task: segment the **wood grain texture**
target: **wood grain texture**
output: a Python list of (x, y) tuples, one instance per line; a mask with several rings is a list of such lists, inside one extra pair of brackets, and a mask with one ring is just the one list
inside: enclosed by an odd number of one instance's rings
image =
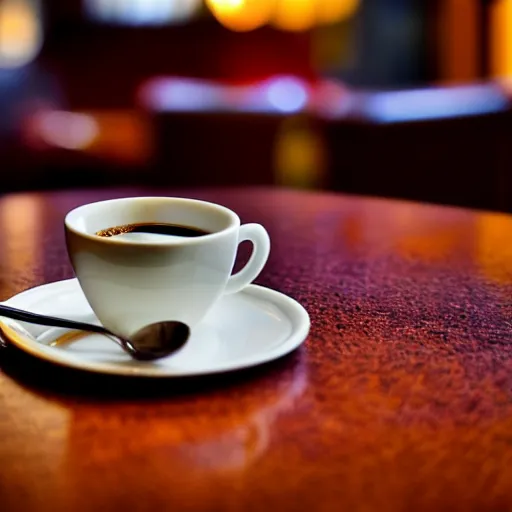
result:
[[(0, 510), (5, 511), (171, 510), (198, 511), (259, 511), (275, 507), (280, 510), (350, 511), (511, 510), (512, 497), (512, 217), (410, 203), (288, 191), (259, 189), (180, 192), (184, 195), (221, 202), (239, 212), (244, 222), (262, 222), (269, 230), (273, 243), (272, 256), (258, 283), (283, 291), (299, 300), (310, 312), (313, 327), (304, 348), (280, 361), (248, 372), (209, 378), (154, 382), (94, 376), (44, 364), (14, 349), (0, 351)], [(72, 276), (64, 245), (62, 222), (65, 212), (79, 204), (112, 197), (173, 194), (170, 190), (127, 189), (7, 196), (0, 200), (0, 300), (31, 286)]]

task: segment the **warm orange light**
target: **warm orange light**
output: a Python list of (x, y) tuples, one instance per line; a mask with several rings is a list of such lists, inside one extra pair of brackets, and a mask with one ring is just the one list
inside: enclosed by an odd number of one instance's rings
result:
[(475, 252), (474, 257), (475, 263), (478, 267), (479, 271), (488, 279), (501, 284), (512, 284), (512, 278), (511, 266), (512, 256), (512, 223), (510, 219), (507, 215), (491, 213), (483, 213), (477, 218), (474, 234)]
[(491, 64), (493, 77), (508, 77), (512, 76), (512, 0), (499, 0), (491, 4)]
[(284, 121), (279, 130), (275, 148), (275, 166), (276, 178), (279, 184), (286, 186), (308, 188), (321, 186), (324, 177), (325, 165), (325, 150), (322, 139), (310, 124), (305, 120), (291, 118)]
[(39, 13), (35, 5), (32, 0), (4, 0), (0, 5), (0, 67), (16, 67), (25, 65), (34, 59), (39, 51), (42, 43), (42, 28), (38, 17)]
[(234, 31), (242, 32), (256, 29), (264, 25), (269, 21), (275, 0), (205, 0), (208, 6), (215, 17), (222, 25)]
[(152, 156), (154, 138), (151, 126), (144, 114), (130, 110), (73, 112), (69, 111), (43, 110), (31, 116), (27, 124), (27, 143), (37, 149), (61, 149), (77, 152), (81, 152), (107, 159), (130, 164), (145, 162)]
[(310, 29), (319, 24), (334, 23), (348, 18), (354, 14), (360, 5), (361, 0), (206, 0), (206, 3), (219, 22), (229, 29), (237, 31), (246, 31), (255, 29), (270, 21), (278, 28), (288, 31), (304, 31)]
[(317, 6), (317, 18), (320, 23), (335, 23), (349, 18), (355, 14), (360, 5), (361, 0), (316, 0)]
[(274, 25), (282, 30), (291, 31), (304, 31), (313, 27), (316, 22), (316, 0), (277, 0), (276, 7), (272, 19)]

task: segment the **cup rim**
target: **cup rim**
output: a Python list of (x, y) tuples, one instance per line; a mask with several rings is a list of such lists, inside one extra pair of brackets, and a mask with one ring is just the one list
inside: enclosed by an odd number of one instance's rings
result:
[[(65, 228), (69, 231), (76, 235), (90, 240), (95, 242), (120, 246), (149, 246), (153, 247), (158, 246), (195, 245), (220, 237), (231, 231), (240, 227), (241, 222), (239, 217), (235, 212), (228, 208), (219, 204), (202, 200), (183, 197), (163, 196), (136, 196), (132, 197), (117, 198), (97, 201), (84, 204), (70, 210), (66, 215), (64, 219)], [(73, 224), (73, 217), (77, 216), (80, 212), (96, 206), (132, 201), (150, 201), (153, 200), (166, 200), (174, 202), (189, 203), (210, 207), (225, 214), (230, 218), (230, 222), (228, 226), (218, 231), (193, 238), (174, 238), (167, 240), (143, 241), (126, 240), (116, 239), (116, 237), (103, 237), (92, 234), (76, 228)]]

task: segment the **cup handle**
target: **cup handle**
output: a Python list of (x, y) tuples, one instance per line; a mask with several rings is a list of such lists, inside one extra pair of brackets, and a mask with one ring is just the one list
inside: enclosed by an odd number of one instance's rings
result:
[(253, 245), (253, 252), (246, 266), (237, 273), (229, 278), (225, 290), (225, 294), (230, 294), (235, 293), (241, 290), (251, 283), (260, 273), (265, 265), (268, 259), (270, 251), (270, 239), (268, 234), (264, 227), (258, 224), (245, 224), (240, 227), (239, 232), (239, 244), (245, 241), (250, 241)]

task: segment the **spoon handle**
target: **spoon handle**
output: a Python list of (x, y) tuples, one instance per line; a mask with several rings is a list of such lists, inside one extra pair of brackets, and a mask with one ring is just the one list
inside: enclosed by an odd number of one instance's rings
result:
[(15, 320), (36, 324), (54, 327), (59, 327), (92, 332), (103, 334), (112, 334), (108, 330), (101, 326), (69, 320), (28, 312), (4, 305), (0, 305), (0, 315)]

